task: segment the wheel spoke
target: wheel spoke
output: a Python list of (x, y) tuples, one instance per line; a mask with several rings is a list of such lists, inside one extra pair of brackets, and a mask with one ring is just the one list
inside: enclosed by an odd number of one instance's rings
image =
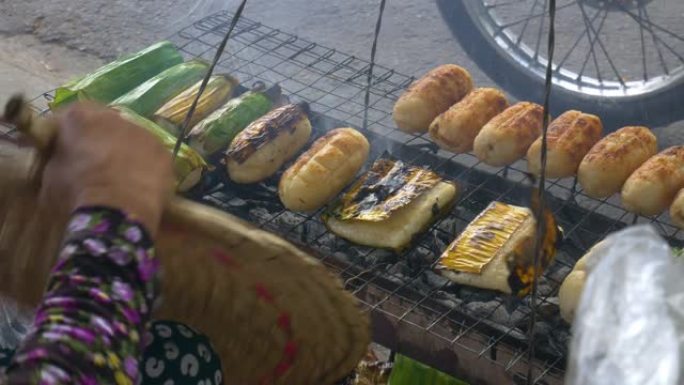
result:
[[(542, 17), (539, 27), (537, 39), (535, 49), (535, 53), (533, 58), (536, 62), (538, 60), (541, 43), (546, 17)], [(548, 0), (544, 0), (544, 3), (543, 8), (545, 12), (548, 4)]]
[[(559, 72), (562, 67), (569, 58), (579, 44), (585, 36), (589, 36), (588, 29), (585, 28), (583, 32), (578, 36), (566, 54), (559, 62), (556, 66), (555, 72)], [(592, 24), (598, 17), (601, 13), (601, 10), (597, 10), (595, 14), (593, 15), (591, 20)]]
[(598, 63), (594, 54), (594, 50), (593, 46), (596, 41), (603, 52), (618, 80), (623, 86), (626, 86), (619, 71), (615, 65), (613, 61), (603, 43), (598, 32), (594, 30), (593, 25), (586, 22), (589, 19), (583, 5), (580, 1), (578, 4), (582, 13), (583, 17), (588, 28), (593, 32), (595, 38), (591, 48), (597, 68), (598, 72)]
[[(595, 60), (595, 55), (587, 55), (584, 60), (580, 70), (578, 74), (578, 79), (582, 77), (588, 63), (589, 59), (593, 57)], [(599, 23), (597, 30), (598, 33), (600, 33), (604, 25), (608, 15), (609, 10), (605, 9), (603, 15)], [(589, 37), (589, 43), (592, 51), (593, 51), (594, 43), (595, 38), (591, 36), (589, 29), (587, 29)], [(602, 82), (600, 70), (599, 71), (597, 67), (597, 77), (600, 83)]]
[[(664, 70), (666, 75), (669, 75), (670, 73), (669, 69), (663, 55), (660, 45), (653, 32), (654, 31), (650, 31), (654, 45), (656, 48), (658, 55), (660, 63)], [(648, 23), (650, 24), (650, 17), (648, 14), (648, 10), (644, 8), (644, 20)]]
[[(546, 16), (546, 12), (541, 12), (541, 13), (530, 15), (515, 21), (509, 23), (503, 24), (499, 26), (499, 30), (504, 30), (513, 26), (526, 22), (526, 21)], [(557, 11), (567, 8), (575, 4), (574, 0), (573, 1), (558, 7)], [(535, 1), (535, 4), (539, 2)]]
[[(566, 9), (566, 25), (576, 27), (568, 30), (562, 53), (553, 64), (554, 77), (563, 81), (563, 86), (581, 93), (594, 86), (613, 95), (616, 91), (638, 94), (649, 91), (639, 84), (650, 82), (668, 82), (664, 77), (684, 68), (684, 52), (679, 48), (680, 42), (684, 42), (684, 33), (678, 29), (675, 21), (651, 19), (648, 8), (643, 3), (633, 8), (623, 0), (586, 1), (582, 0), (565, 0), (556, 10)], [(548, 54), (544, 52), (544, 33), (548, 28), (547, 20), (549, 0), (474, 0), (480, 3), (480, 10), (490, 32), (489, 36), (496, 38), (494, 43), (510, 51), (512, 55), (519, 55), (518, 60), (529, 68), (538, 68)], [(616, 41), (630, 43), (625, 49), (613, 43), (613, 33), (624, 35)], [(639, 24), (639, 29), (622, 27), (629, 26), (632, 21)], [(635, 53), (641, 55), (641, 60), (634, 57)], [(626, 22), (623, 13), (628, 16)], [(472, 0), (459, 0), (467, 2)]]
[[(658, 41), (666, 48), (684, 64), (684, 57), (668, 44), (658, 36), (657, 35), (650, 26), (648, 26), (644, 25), (643, 28), (650, 33), (651, 33), (652, 37)], [(629, 12), (627, 14), (631, 17), (638, 23), (640, 23), (639, 19), (633, 13)]]
[[(641, 19), (649, 25), (647, 26), (660, 31), (680, 41), (684, 42), (684, 37), (681, 36), (657, 24), (650, 21), (650, 17), (649, 19), (647, 15), (646, 19)], [(640, 18), (636, 15), (628, 9), (624, 7), (621, 7), (622, 12), (623, 11), (637, 21)], [(644, 10), (647, 14), (647, 9), (645, 6)]]
[[(644, 81), (648, 81), (648, 75), (646, 55), (646, 51), (644, 33), (643, 25), (639, 22), (640, 32), (640, 41), (641, 43), (642, 57), (643, 75)], [(639, 19), (642, 19), (643, 10), (642, 7), (639, 7)]]
[[(516, 46), (519, 46), (522, 40), (527, 28), (529, 24), (532, 19), (531, 18), (527, 18), (519, 35), (516, 42)], [(529, 12), (530, 13), (534, 12), (538, 4), (538, 0), (534, 0), (534, 2)], [(501, 30), (503, 31), (506, 27), (503, 27)]]
[(485, 4), (485, 8), (488, 9), (493, 9), (499, 7), (511, 5), (516, 4), (518, 4), (524, 1), (525, 0), (511, 0), (511, 1), (494, 4)]

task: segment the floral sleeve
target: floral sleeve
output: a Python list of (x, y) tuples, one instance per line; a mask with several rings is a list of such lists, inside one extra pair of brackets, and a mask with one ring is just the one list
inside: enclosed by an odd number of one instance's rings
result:
[(158, 289), (157, 278), (158, 262), (155, 257), (151, 241), (144, 227), (119, 211), (101, 207), (91, 207), (77, 210), (70, 221), (64, 243), (49, 281), (46, 294), (38, 309), (32, 329), (8, 368), (6, 381), (11, 384), (51, 385), (56, 384), (103, 384), (134, 385), (138, 378), (138, 361), (143, 348), (141, 339)]

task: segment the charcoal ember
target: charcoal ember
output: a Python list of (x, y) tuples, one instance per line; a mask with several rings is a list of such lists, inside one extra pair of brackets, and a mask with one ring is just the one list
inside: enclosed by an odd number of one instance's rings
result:
[(415, 290), (419, 293), (429, 293), (433, 290), (432, 289), (431, 285), (422, 277), (424, 276), (418, 276), (417, 279), (413, 279), (410, 283), (410, 287)]
[(460, 307), (462, 305), (463, 301), (459, 298), (449, 294), (442, 291), (439, 291), (432, 294), (432, 299), (439, 304), (451, 309), (455, 309)]
[(406, 146), (416, 150), (425, 151), (435, 154), (439, 151), (439, 147), (436, 143), (424, 141), (425, 142), (414, 141)]
[(403, 285), (407, 281), (406, 277), (400, 274), (389, 274), (385, 276), (387, 280), (399, 286)]
[(490, 319), (497, 309), (501, 308), (500, 302), (496, 301), (490, 301), (484, 302), (474, 301), (465, 304), (465, 308), (469, 314), (478, 318), (486, 319)]
[(426, 283), (433, 289), (442, 288), (447, 286), (451, 281), (444, 277), (438, 274), (431, 270), (426, 270), (423, 274)]
[(287, 233), (288, 237), (303, 244), (310, 245), (315, 243), (321, 236), (327, 232), (327, 230), (324, 225), (316, 221), (306, 220), (298, 226), (292, 229)]
[(243, 199), (238, 197), (235, 197), (231, 199), (226, 203), (228, 207), (233, 208), (240, 208), (245, 206), (249, 204), (248, 203), (247, 201)]
[(292, 228), (297, 226), (306, 219), (294, 213), (287, 211), (285, 211), (270, 222), (275, 226), (276, 226), (282, 231), (287, 231)]
[[(534, 335), (535, 341), (535, 352), (540, 355), (559, 356), (564, 356), (567, 352), (567, 344), (569, 341), (564, 332), (561, 331), (551, 323), (541, 321), (536, 323)], [(567, 333), (567, 337), (569, 337), (569, 333)]]
[(428, 267), (429, 267), (430, 263), (429, 259), (432, 255), (430, 251), (426, 249), (422, 248), (418, 248), (402, 257), (402, 263), (403, 267), (407, 270), (407, 274), (415, 273)]
[(465, 302), (485, 302), (496, 301), (500, 298), (498, 294), (492, 291), (474, 288), (473, 287), (458, 285), (454, 285), (452, 289), (458, 297), (463, 298)]
[(249, 210), (248, 216), (251, 221), (256, 223), (261, 224), (272, 218), (273, 218), (273, 214), (265, 207), (256, 207)]
[(440, 238), (444, 243), (449, 244), (456, 238), (469, 223), (469, 221), (464, 220), (459, 217), (462, 211), (458, 206), (453, 209), (453, 215), (448, 216), (438, 223), (437, 227)]
[(399, 261), (398, 263), (392, 264), (388, 271), (389, 274), (396, 275), (403, 277), (407, 277), (412, 275), (411, 273), (415, 271), (415, 270), (410, 267), (405, 261)]

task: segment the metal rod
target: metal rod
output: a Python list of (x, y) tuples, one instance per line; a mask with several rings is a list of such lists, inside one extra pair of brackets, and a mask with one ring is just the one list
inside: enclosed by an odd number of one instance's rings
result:
[(218, 62), (224, 51), (228, 41), (245, 7), (247, 0), (242, 0), (242, 1), (231, 21), (231, 23), (225, 36), (218, 48), (213, 60), (201, 84), (197, 94), (184, 120), (181, 131), (176, 141), (173, 151), (173, 158), (175, 159), (187, 133), (188, 127), (200, 99)]
[[(539, 204), (535, 213), (538, 223), (537, 222), (536, 240), (534, 252), (534, 274), (536, 275), (539, 269), (542, 256), (546, 225), (544, 212), (545, 206), (545, 190), (547, 158), (547, 134), (549, 122), (549, 113), (550, 97), (552, 88), (553, 60), (555, 45), (555, 26), (556, 0), (549, 0), (549, 17), (550, 19), (548, 41), (548, 60), (546, 70), (543, 124), (541, 156), (541, 169), (538, 187), (538, 196)], [(531, 310), (528, 334), (528, 344), (527, 359), (528, 363), (527, 378), (528, 385), (534, 385), (534, 375), (533, 377), (534, 365), (533, 366), (538, 289), (538, 280), (536, 276), (532, 283), (531, 301), (530, 306)]]
[(368, 128), (368, 112), (370, 101), (370, 93), (372, 82), (373, 71), (375, 63), (375, 59), (377, 48), (377, 44), (382, 22), (382, 20), (386, 3), (386, 0), (380, 0), (380, 8), (376, 22), (373, 41), (371, 51), (370, 63), (368, 68), (367, 83), (364, 100), (363, 128), (366, 129)]

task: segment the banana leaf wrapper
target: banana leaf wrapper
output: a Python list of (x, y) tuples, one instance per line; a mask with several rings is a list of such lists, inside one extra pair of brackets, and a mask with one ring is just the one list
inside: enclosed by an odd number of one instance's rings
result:
[(394, 385), (417, 385), (421, 384), (440, 385), (469, 385), (465, 382), (457, 379), (437, 370), (397, 353), (389, 380), (389, 384)]
[(209, 68), (208, 64), (199, 60), (192, 60), (187, 62), (178, 64), (165, 70), (112, 102), (112, 105), (125, 107), (146, 118), (151, 118), (157, 110), (167, 102), (197, 82), (202, 80)]
[(171, 42), (160, 42), (138, 52), (110, 63), (83, 77), (68, 83), (58, 88), (55, 92), (55, 99), (48, 104), (52, 110), (78, 100), (93, 100), (107, 104), (133, 89), (147, 80), (167, 69), (182, 62), (183, 58)]
[(227, 148), (236, 135), (254, 121), (269, 111), (273, 105), (272, 100), (263, 92), (249, 92), (230, 100), (223, 106), (193, 127), (189, 135), (189, 145), (203, 156), (209, 156), (223, 149)]
[[(200, 97), (195, 110), (188, 126), (193, 127), (202, 120), (221, 106), (233, 95), (236, 88), (239, 83), (236, 79), (228, 75), (215, 75), (210, 78), (204, 91)], [(202, 81), (200, 80), (194, 85), (174, 97), (157, 110), (154, 115), (154, 121), (174, 136), (180, 135), (183, 124), (187, 114), (199, 91)]]
[[(177, 181), (177, 190), (183, 192), (188, 190), (197, 185), (208, 166), (204, 159), (196, 152), (186, 144), (182, 144), (177, 156), (174, 160), (174, 170)], [(158, 138), (169, 151), (173, 151), (177, 139), (153, 122), (124, 107), (115, 107), (120, 112), (122, 117), (140, 126)]]

